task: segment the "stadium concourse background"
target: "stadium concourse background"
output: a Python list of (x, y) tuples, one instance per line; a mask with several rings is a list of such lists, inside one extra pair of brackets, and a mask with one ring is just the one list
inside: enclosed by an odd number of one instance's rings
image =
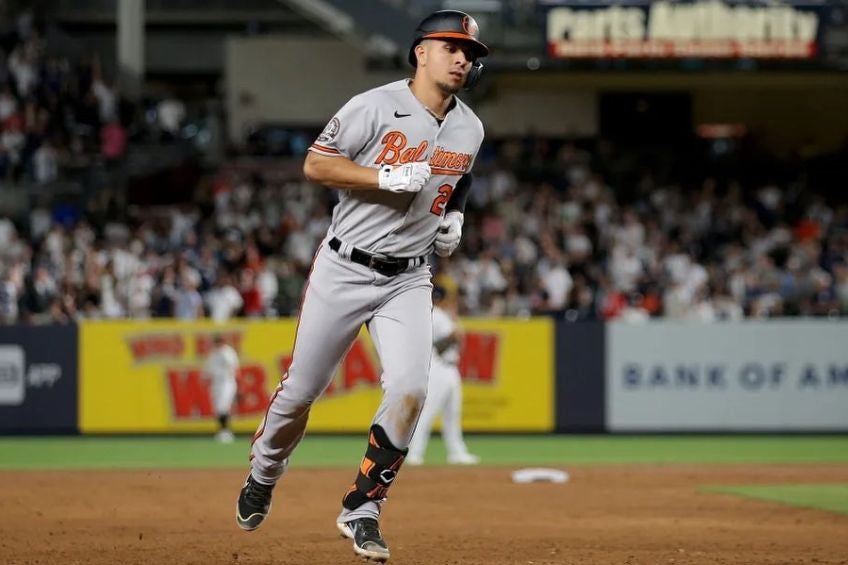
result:
[[(326, 231), (337, 195), (302, 179), (304, 152), (339, 106), (358, 92), (410, 74), (405, 55), (414, 25), (433, 10), (450, 7), (472, 12), (491, 51), (478, 87), (461, 95), (482, 119), (487, 136), (477, 160), (461, 246), (450, 260), (430, 258), (434, 275), (459, 302), (462, 321), (463, 426), (480, 466), (448, 466), (443, 442), (434, 436), (423, 467), (404, 466), (380, 521), (396, 564), (848, 564), (848, 6), (840, 1), (333, 0), (8, 0), (0, 4), (0, 564), (319, 564), (353, 562), (354, 554), (334, 529), (340, 497), (353, 478), (380, 393), (380, 365), (364, 330), (311, 414), (308, 433), (275, 493), (273, 512), (260, 530), (246, 535), (234, 525), (233, 507), (248, 468), (249, 440), (290, 357), (301, 293), (314, 251)], [(217, 443), (208, 387), (199, 374), (214, 335), (220, 334), (240, 352), (234, 444)], [(512, 471), (540, 467), (567, 471), (565, 483), (514, 481)]]

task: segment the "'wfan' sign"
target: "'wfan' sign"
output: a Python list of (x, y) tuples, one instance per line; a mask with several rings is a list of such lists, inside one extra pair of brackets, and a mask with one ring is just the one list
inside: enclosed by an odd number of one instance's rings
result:
[(816, 56), (816, 39), (819, 28), (819, 16), (815, 11), (784, 3), (743, 3), (714, 0), (687, 2), (671, 2), (663, 0), (642, 4), (601, 5), (576, 2), (549, 10), (547, 21), (547, 38), (549, 54), (553, 57), (570, 58), (618, 57), (627, 58), (666, 58), (687, 57), (710, 58), (779, 58), (808, 59)]

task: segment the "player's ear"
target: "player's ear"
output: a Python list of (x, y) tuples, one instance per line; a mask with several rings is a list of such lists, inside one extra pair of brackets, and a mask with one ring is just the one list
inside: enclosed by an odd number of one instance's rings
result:
[(426, 64), (426, 52), (425, 41), (423, 41), (417, 45), (414, 50), (417, 60), (419, 66)]

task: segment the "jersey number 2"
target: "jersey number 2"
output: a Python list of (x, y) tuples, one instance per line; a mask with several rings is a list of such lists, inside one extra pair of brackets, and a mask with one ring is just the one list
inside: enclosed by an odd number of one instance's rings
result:
[(440, 217), (443, 214), (445, 207), (454, 189), (454, 187), (449, 184), (443, 184), (438, 189), (438, 195), (434, 200), (431, 207), (430, 212)]

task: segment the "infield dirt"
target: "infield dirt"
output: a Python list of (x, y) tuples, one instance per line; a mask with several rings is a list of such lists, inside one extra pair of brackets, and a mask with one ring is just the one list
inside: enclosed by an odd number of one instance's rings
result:
[[(701, 491), (705, 484), (848, 483), (848, 465), (755, 465), (685, 466), (628, 465), (567, 467), (572, 479), (567, 484), (511, 484), (510, 468), (406, 468), (400, 473), (380, 522), (393, 555), (389, 563), (414, 565), (685, 564), (848, 564), (848, 516)], [(174, 564), (268, 564), (291, 565), (362, 563), (351, 551), (351, 542), (339, 538), (334, 524), (341, 496), (354, 477), (355, 465), (349, 470), (292, 469), (276, 488), (271, 515), (257, 532), (241, 532), (234, 522), (235, 501), (246, 471), (134, 471), (0, 472), (0, 563), (57, 565)]]

